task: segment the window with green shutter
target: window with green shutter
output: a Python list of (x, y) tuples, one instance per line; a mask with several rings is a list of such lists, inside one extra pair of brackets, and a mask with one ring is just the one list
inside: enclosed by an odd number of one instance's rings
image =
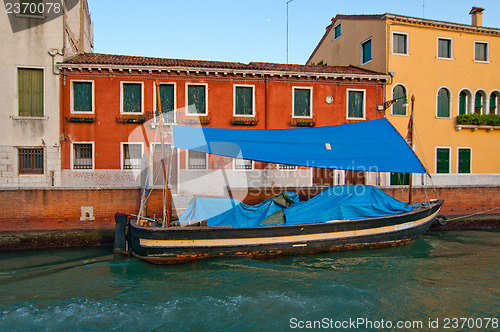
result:
[(348, 91), (348, 112), (347, 117), (350, 119), (364, 119), (364, 91)]
[(311, 110), (311, 90), (309, 89), (293, 88), (294, 98), (294, 102), (293, 117), (312, 117)]
[(253, 87), (236, 86), (235, 89), (235, 115), (250, 116), (254, 115), (253, 104)]
[(484, 42), (475, 42), (475, 61), (481, 61), (485, 62), (488, 61), (488, 43)]
[(142, 113), (142, 83), (128, 83), (122, 82), (123, 92), (123, 106), (122, 113)]
[(459, 95), (459, 115), (466, 114), (467, 114), (467, 94), (465, 91), (461, 91)]
[(92, 82), (80, 82), (72, 81), (73, 89), (73, 112), (93, 112)]
[(438, 108), (437, 117), (443, 117), (447, 118), (450, 117), (450, 95), (448, 90), (444, 88), (441, 88), (438, 93)]
[(36, 117), (44, 117), (43, 102), (44, 95), (43, 86), (43, 69), (22, 68), (18, 68), (18, 102), (19, 116)]
[(499, 97), (499, 93), (497, 92), (492, 92), (490, 96), (490, 114), (497, 114), (497, 110)]
[(471, 149), (469, 148), (462, 148), (458, 149), (458, 173), (471, 173)]
[(188, 110), (188, 114), (197, 115), (207, 115), (206, 104), (206, 85), (187, 85), (187, 96)]
[(475, 101), (474, 103), (475, 113), (481, 114), (484, 103), (484, 98), (483, 94), (479, 91), (475, 93)]
[(407, 43), (408, 45), (407, 40), (408, 36), (405, 34), (398, 33), (394, 33), (393, 36), (393, 53), (396, 54), (408, 54)]
[(392, 111), (394, 116), (395, 115), (407, 115), (407, 110), (406, 106), (402, 106), (405, 104), (405, 100), (406, 94), (406, 89), (401, 85), (397, 85), (394, 87), (392, 99), (398, 99), (393, 105)]
[[(164, 115), (164, 120), (168, 123), (174, 123), (175, 121), (174, 115), (175, 99), (175, 84), (160, 84), (159, 88), (160, 92), (161, 111)], [(158, 102), (156, 102), (156, 113), (158, 114), (159, 110), (158, 109)]]
[(452, 57), (452, 39), (438, 38), (438, 57), (440, 58), (451, 59)]
[(391, 172), (391, 176), (390, 183), (392, 185), (409, 185), (409, 180), (410, 178), (409, 173), (403, 173)]
[(450, 149), (448, 148), (439, 148), (437, 149), (436, 150), (436, 172), (439, 173), (450, 173)]

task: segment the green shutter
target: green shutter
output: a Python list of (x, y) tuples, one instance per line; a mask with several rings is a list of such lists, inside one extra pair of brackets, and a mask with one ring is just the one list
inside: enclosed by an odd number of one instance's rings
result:
[(495, 92), (493, 92), (490, 97), (490, 113), (494, 115), (497, 108), (497, 96)]
[(438, 148), (436, 152), (437, 164), (437, 168), (436, 172), (439, 173), (449, 173), (450, 157), (450, 149), (446, 148)]
[(18, 68), (18, 92), (19, 112), (19, 116), (24, 116), (43, 117), (43, 69), (38, 69)]
[(438, 57), (445, 58), (451, 58), (451, 41), (449, 40), (443, 39), (439, 39), (438, 42)]
[(463, 91), (461, 91), (459, 97), (459, 115), (466, 114), (467, 114), (467, 94)]
[(363, 118), (363, 92), (361, 91), (349, 91), (348, 98), (348, 117), (351, 118)]
[(73, 82), (73, 101), (74, 99), (73, 110), (76, 112), (92, 112), (92, 82)]
[(439, 90), (438, 97), (438, 117), (450, 117), (450, 111), (449, 94), (447, 90), (443, 88)]
[(206, 114), (206, 97), (205, 86), (201, 85), (188, 85), (188, 114)]
[[(160, 95), (161, 109), (162, 113), (167, 114), (167, 118), (165, 120), (170, 123), (174, 123), (174, 110), (175, 90), (173, 84), (160, 84)], [(158, 102), (155, 106), (158, 113)]]
[(393, 114), (396, 115), (406, 115), (406, 109), (403, 105), (405, 102), (404, 98), (401, 97), (406, 97), (406, 93), (404, 88), (402, 85), (398, 85), (394, 88), (393, 93), (393, 99), (401, 98), (403, 98), (398, 100), (393, 106)]
[(471, 149), (466, 148), (468, 149), (459, 149), (459, 154), (458, 159), (459, 157), (459, 163), (458, 172), (461, 173), (471, 173)]
[(297, 117), (310, 117), (311, 115), (311, 111), (310, 106), (311, 98), (310, 94), (311, 90), (307, 89), (294, 89), (294, 116)]
[(253, 115), (253, 87), (236, 87), (235, 96), (235, 115)]
[(123, 112), (127, 113), (128, 112), (142, 112), (142, 85), (139, 83), (123, 83)]
[(409, 185), (409, 181), (410, 177), (408, 173), (403, 173), (391, 172), (391, 185)]

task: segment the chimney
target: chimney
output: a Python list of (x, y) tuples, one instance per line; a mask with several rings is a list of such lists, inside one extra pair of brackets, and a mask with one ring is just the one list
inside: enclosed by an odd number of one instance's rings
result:
[(482, 13), (484, 10), (483, 8), (477, 7), (473, 7), (470, 12), (469, 14), (472, 15), (472, 26), (479, 27), (483, 26), (482, 25)]

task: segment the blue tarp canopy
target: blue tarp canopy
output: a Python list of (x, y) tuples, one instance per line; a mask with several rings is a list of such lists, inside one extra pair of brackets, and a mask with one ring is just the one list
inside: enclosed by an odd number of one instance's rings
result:
[(195, 151), (237, 158), (284, 164), (313, 167), (362, 171), (394, 172), (411, 173), (426, 173), (425, 168), (405, 141), (388, 120), (383, 119), (342, 125), (321, 127), (289, 129), (222, 129), (179, 126), (173, 125), (173, 143), (175, 147)]
[[(234, 204), (234, 200), (227, 198), (213, 198), (205, 199), (197, 197), (190, 205), (179, 220), (207, 220), (207, 226), (255, 227), (260, 226), (268, 226), (274, 224), (266, 221), (282, 209), (284, 215), (283, 222), (278, 218), (274, 219), (279, 224), (291, 225), (296, 224), (319, 223), (340, 220), (355, 220), (387, 216), (412, 211), (412, 206), (399, 201), (375, 187), (367, 185), (346, 185), (342, 186), (332, 186), (327, 188), (321, 193), (307, 201), (299, 201), (296, 193), (285, 192), (291, 204), (287, 207), (272, 199), (268, 199), (261, 203), (253, 206), (242, 203), (236, 205), (232, 208), (227, 209)], [(217, 215), (213, 211), (224, 211)]]

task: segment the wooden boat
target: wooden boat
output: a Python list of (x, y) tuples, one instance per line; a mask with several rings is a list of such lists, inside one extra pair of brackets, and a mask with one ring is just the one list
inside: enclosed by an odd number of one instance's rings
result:
[[(181, 263), (203, 258), (233, 256), (264, 257), (279, 255), (306, 254), (350, 249), (373, 248), (403, 244), (415, 239), (425, 232), (438, 215), (444, 201), (437, 200), (404, 210), (375, 215), (368, 212), (367, 217), (347, 218), (330, 215), (330, 199), (315, 209), (310, 207), (307, 214), (291, 223), (285, 222), (281, 225), (262, 225), (255, 223), (248, 227), (233, 224), (215, 225), (202, 221), (192, 221), (183, 226), (170, 224), (170, 218), (164, 218), (160, 224), (141, 215), (137, 216), (118, 212), (115, 217), (116, 223), (115, 252), (130, 254), (149, 262), (163, 264)], [(249, 130), (204, 128), (173, 126), (173, 145), (178, 148), (231, 157), (294, 165), (345, 170), (414, 173), (428, 173), (407, 143), (386, 119), (380, 119), (351, 124), (325, 127), (265, 130), (253, 129), (250, 141)], [(320, 220), (305, 220), (316, 214), (322, 214)], [(163, 164), (165, 183), (169, 181)], [(294, 208), (299, 210), (305, 206), (297, 204)], [(166, 205), (163, 214), (168, 216)], [(285, 216), (289, 210), (283, 209)], [(387, 200), (394, 199), (386, 195)]]
[(160, 264), (172, 264), (183, 263), (203, 258), (220, 257), (268, 257), (278, 255), (300, 255), (343, 250), (384, 247), (405, 244), (421, 236), (429, 227), (438, 215), (443, 202), (441, 200), (432, 202), (413, 211), (386, 217), (320, 223), (254, 227), (222, 227), (196, 226), (174, 226), (169, 228), (140, 226), (134, 216), (122, 213), (116, 213), (117, 231), (115, 241), (115, 252), (129, 253), (145, 261)]

